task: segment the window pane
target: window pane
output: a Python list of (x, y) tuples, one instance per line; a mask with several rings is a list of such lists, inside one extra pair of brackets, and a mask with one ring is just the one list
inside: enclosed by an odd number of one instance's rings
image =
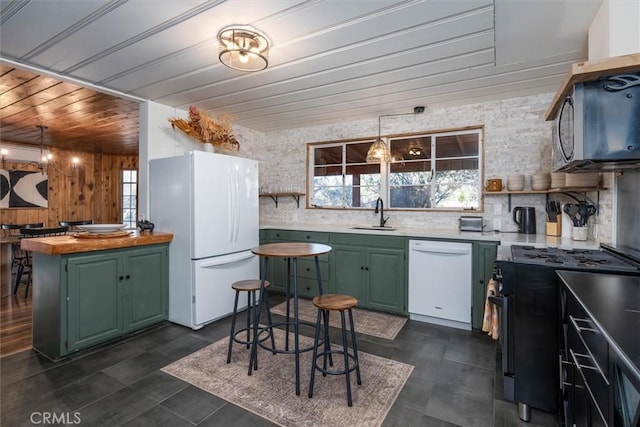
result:
[(368, 142), (356, 143), (352, 143), (346, 144), (346, 163), (366, 163), (366, 156), (369, 149), (373, 142), (369, 140)]
[(392, 154), (397, 153), (401, 155), (404, 159), (406, 161), (431, 158), (431, 137), (427, 136), (421, 136), (419, 137), (391, 139), (390, 142), (390, 149)]
[(122, 170), (122, 220), (127, 228), (136, 228), (137, 212), (137, 170)]
[(434, 207), (449, 208), (479, 208), (479, 169), (463, 169), (437, 170), (439, 162), (437, 162), (435, 178)]
[(314, 165), (338, 165), (342, 164), (342, 145), (338, 146), (326, 147), (321, 148), (319, 147), (314, 148)]
[(479, 151), (478, 136), (477, 132), (470, 134), (460, 134), (441, 136), (437, 136), (435, 141), (436, 149), (436, 154), (438, 158), (471, 156), (478, 156)]

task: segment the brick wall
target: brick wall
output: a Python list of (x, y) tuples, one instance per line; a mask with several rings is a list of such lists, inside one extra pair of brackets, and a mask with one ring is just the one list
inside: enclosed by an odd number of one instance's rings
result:
[[(551, 171), (551, 157), (552, 123), (544, 121), (544, 115), (553, 97), (553, 93), (514, 98), (497, 101), (434, 109), (427, 108), (424, 114), (395, 117), (383, 122), (383, 134), (427, 131), (477, 125), (485, 125), (484, 164), (484, 178), (501, 178), (506, 182), (507, 175), (519, 173), (529, 175), (542, 171)], [(245, 129), (238, 129), (237, 135), (242, 144), (243, 156), (261, 160), (260, 173), (261, 188), (285, 185), (304, 185), (306, 180), (306, 143), (373, 136), (378, 134), (378, 119), (356, 121), (263, 134)], [(299, 209), (292, 198), (279, 199), (278, 209), (270, 198), (260, 198), (260, 220), (262, 224), (284, 223), (289, 224), (375, 224), (373, 211), (337, 210), (306, 208), (303, 199)], [(462, 212), (413, 212), (389, 211), (389, 225), (456, 229)], [(515, 231), (516, 227), (507, 208), (507, 195), (485, 197), (483, 215), (488, 229), (499, 229), (503, 231)], [(606, 190), (599, 193), (600, 216), (590, 218), (591, 237), (602, 242), (611, 242), (612, 230), (612, 190)], [(538, 234), (545, 234), (545, 195), (518, 195), (512, 197), (512, 206), (535, 206)], [(602, 174), (604, 186), (611, 189), (613, 185), (613, 175)], [(563, 195), (552, 195), (552, 199), (567, 203), (575, 200)], [(588, 193), (594, 202), (598, 202), (598, 193)]]

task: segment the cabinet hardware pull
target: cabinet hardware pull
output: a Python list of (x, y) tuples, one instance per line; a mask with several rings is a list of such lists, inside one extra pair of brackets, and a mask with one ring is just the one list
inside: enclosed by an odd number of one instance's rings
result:
[[(579, 332), (585, 331), (590, 332), (597, 333), (600, 331), (590, 326), (592, 326), (592, 324), (590, 320), (586, 319), (576, 318), (570, 315), (569, 317), (575, 329)], [(591, 327), (581, 327), (579, 323), (579, 322), (585, 323)]]
[(118, 280), (119, 278), (119, 281), (121, 281), (125, 278), (123, 276), (119, 276)]
[(126, 275), (125, 278), (127, 280), (131, 279), (130, 278), (130, 275)]
[[(578, 356), (585, 358), (589, 358), (588, 355), (574, 353), (572, 349), (569, 349), (574, 365), (582, 378), (584, 386), (583, 387), (588, 393), (590, 397), (592, 402), (596, 408), (600, 417), (606, 427), (608, 424), (589, 386), (585, 376), (582, 370), (584, 368), (594, 369), (594, 367), (580, 364), (577, 359)], [(609, 385), (608, 381), (604, 381)]]
[(575, 329), (582, 343), (588, 354), (584, 355), (578, 355), (588, 358), (591, 362), (593, 366), (590, 367), (584, 366), (583, 367), (597, 370), (600, 375), (603, 379), (607, 385), (610, 385), (608, 380), (603, 371), (597, 362), (590, 349), (583, 337), (582, 334), (583, 331), (599, 334), (599, 330), (592, 328), (586, 328), (578, 326), (578, 322), (583, 322), (591, 325), (591, 321), (584, 319), (577, 319), (570, 315), (569, 319), (572, 325)]

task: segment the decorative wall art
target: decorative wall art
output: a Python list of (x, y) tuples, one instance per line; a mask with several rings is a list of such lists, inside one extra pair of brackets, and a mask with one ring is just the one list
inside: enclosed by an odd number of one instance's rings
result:
[(38, 171), (28, 171), (0, 169), (0, 208), (48, 208), (48, 175)]

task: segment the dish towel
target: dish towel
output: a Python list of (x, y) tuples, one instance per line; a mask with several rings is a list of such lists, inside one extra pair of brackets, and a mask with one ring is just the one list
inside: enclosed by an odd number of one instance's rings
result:
[(487, 297), (485, 302), (485, 306), (482, 330), (492, 337), (496, 341), (499, 337), (499, 319), (497, 306), (489, 302), (488, 296), (495, 296), (497, 292), (496, 281), (491, 278), (487, 286)]

